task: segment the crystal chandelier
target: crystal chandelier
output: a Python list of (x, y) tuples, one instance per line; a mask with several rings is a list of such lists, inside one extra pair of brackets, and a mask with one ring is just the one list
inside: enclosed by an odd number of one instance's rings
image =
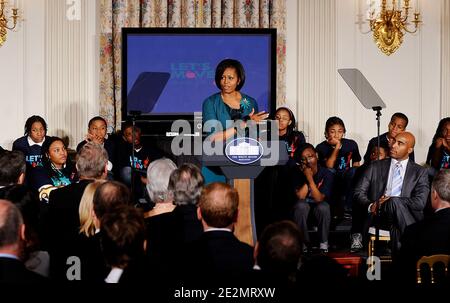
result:
[[(370, 28), (373, 33), (374, 40), (380, 50), (385, 54), (389, 56), (399, 48), (403, 41), (404, 32), (413, 33), (417, 32), (420, 22), (420, 14), (418, 4), (418, 0), (416, 2), (415, 12), (413, 14), (413, 20), (409, 20), (409, 17), (412, 7), (410, 7), (410, 0), (392, 0), (388, 8), (387, 0), (382, 0), (379, 8), (374, 6), (375, 1), (370, 2), (369, 16)], [(409, 28), (410, 24), (414, 24), (413, 28)]]
[(9, 7), (11, 6), (8, 2), (8, 0), (0, 0), (0, 46), (2, 46), (6, 40), (7, 36), (7, 30), (12, 30), (17, 27), (17, 23), (19, 16), (19, 11), (16, 0), (12, 5), (12, 8)]

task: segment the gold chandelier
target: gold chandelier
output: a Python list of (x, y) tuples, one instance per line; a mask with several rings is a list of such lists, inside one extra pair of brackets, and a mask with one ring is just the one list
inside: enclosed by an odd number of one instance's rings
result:
[[(374, 40), (380, 50), (385, 54), (389, 56), (399, 48), (403, 41), (404, 32), (413, 33), (417, 32), (420, 21), (420, 14), (418, 4), (418, 0), (416, 2), (415, 12), (413, 14), (414, 18), (410, 22), (409, 17), (411, 9), (410, 4), (410, 0), (392, 0), (391, 4), (388, 8), (387, 0), (381, 0), (381, 7), (378, 9), (373, 7), (374, 1), (371, 1), (370, 5), (368, 22), (370, 22), (370, 28), (373, 33)], [(414, 25), (413, 29), (408, 28), (411, 24), (412, 22)]]
[(0, 48), (6, 40), (7, 36), (7, 30), (12, 30), (17, 27), (17, 23), (19, 16), (19, 10), (17, 6), (17, 2), (15, 0), (13, 4), (11, 9), (8, 0), (0, 0)]

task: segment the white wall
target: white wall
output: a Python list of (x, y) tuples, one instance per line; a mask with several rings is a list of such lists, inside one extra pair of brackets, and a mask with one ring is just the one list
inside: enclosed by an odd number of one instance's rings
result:
[[(381, 53), (373, 42), (370, 34), (362, 34), (356, 23), (358, 14), (366, 0), (286, 0), (287, 10), (287, 90), (287, 103), (298, 115), (300, 128), (305, 130), (311, 143), (316, 144), (323, 140), (323, 131), (326, 118), (332, 114), (344, 118), (348, 131), (347, 137), (356, 139), (363, 154), (370, 138), (376, 134), (375, 113), (363, 108), (337, 73), (337, 68), (352, 67), (360, 69), (386, 103), (387, 107), (383, 112), (381, 126), (385, 132), (390, 115), (397, 111), (404, 111), (410, 118), (410, 129), (417, 137), (416, 155), (419, 162), (424, 161), (427, 149), (440, 117), (446, 114), (440, 110), (440, 17), (442, 0), (426, 1), (420, 0), (424, 21), (419, 33), (414, 35), (406, 34), (403, 44), (398, 51), (389, 57)], [(86, 5), (80, 18), (85, 30), (83, 47), (78, 47), (70, 58), (61, 53), (50, 53), (52, 43), (56, 41), (67, 50), (72, 39), (58, 40), (68, 29), (75, 39), (80, 39), (80, 32), (73, 29), (73, 24), (56, 27), (49, 24), (48, 15), (56, 6), (67, 5), (65, 0), (23, 0), (25, 9), (25, 19), (19, 32), (8, 33), (8, 40), (0, 50), (0, 145), (10, 149), (13, 140), (23, 134), (23, 126), (27, 117), (33, 114), (42, 115), (49, 123), (49, 135), (71, 135), (71, 148), (83, 137), (88, 118), (98, 113), (98, 86), (97, 1), (80, 0)], [(76, 87), (70, 83), (69, 74), (62, 73), (64, 64), (74, 64), (77, 53), (86, 55), (85, 62), (89, 65), (85, 70), (76, 72)], [(60, 85), (66, 85), (62, 96), (56, 94)], [(76, 116), (72, 121), (67, 118)]]
[[(361, 153), (365, 152), (368, 140), (376, 134), (375, 112), (365, 109), (337, 73), (337, 68), (359, 68), (387, 105), (381, 116), (381, 132), (386, 131), (390, 116), (397, 111), (404, 112), (410, 119), (408, 129), (416, 135), (416, 160), (420, 163), (425, 161), (427, 150), (441, 115), (440, 102), (440, 40), (441, 0), (431, 1), (420, 0), (424, 23), (417, 35), (406, 34), (402, 45), (392, 56), (387, 56), (380, 52), (373, 41), (371, 33), (364, 34), (368, 29), (367, 23), (358, 28), (358, 15), (365, 13), (366, 0), (338, 0), (335, 6), (335, 32), (327, 38), (335, 39), (336, 43), (327, 49), (316, 47), (321, 44), (320, 37), (314, 46), (300, 44), (304, 39), (301, 28), (288, 27), (287, 40), (287, 53), (288, 59), (299, 53), (306, 47), (315, 57), (334, 58), (336, 65), (330, 70), (325, 69), (327, 62), (315, 61), (312, 67), (301, 66), (302, 58), (297, 59), (297, 69), (289, 68), (287, 76), (287, 99), (289, 104), (296, 105), (298, 116), (307, 119), (314, 116), (310, 113), (303, 114), (298, 110), (304, 107), (302, 97), (305, 93), (333, 89), (328, 83), (323, 83), (324, 76), (316, 77), (312, 74), (308, 81), (298, 81), (303, 69), (308, 68), (313, 71), (319, 70), (332, 73), (331, 77), (335, 77), (337, 87), (334, 97), (327, 101), (319, 100), (322, 108), (336, 108), (333, 114), (343, 118), (347, 128), (347, 137), (355, 139), (359, 145)], [(301, 10), (314, 8), (316, 13), (309, 18), (318, 25), (312, 31), (321, 32), (320, 26), (326, 26), (325, 22), (320, 23), (312, 20), (327, 17), (327, 8), (319, 5), (316, 1), (302, 0), (287, 0), (288, 12), (288, 25), (295, 24), (293, 20), (309, 17)], [(311, 134), (310, 139), (311, 143), (316, 144), (323, 140), (324, 121), (315, 120), (304, 122)], [(333, 6), (332, 1), (326, 1), (328, 6)]]
[[(97, 22), (96, 15), (98, 1), (86, 0), (78, 0), (81, 5), (81, 19), (77, 21), (71, 21), (66, 19), (66, 11), (70, 7), (65, 0), (21, 0), (24, 8), (24, 19), (18, 32), (8, 32), (8, 40), (0, 49), (0, 121), (0, 145), (5, 148), (10, 149), (15, 138), (23, 135), (24, 124), (27, 118), (32, 115), (40, 115), (47, 121), (49, 128), (49, 135), (69, 136), (70, 142), (70, 147), (74, 148), (77, 142), (81, 140), (86, 132), (88, 119), (98, 113), (98, 64)], [(79, 67), (76, 71), (73, 67)]]

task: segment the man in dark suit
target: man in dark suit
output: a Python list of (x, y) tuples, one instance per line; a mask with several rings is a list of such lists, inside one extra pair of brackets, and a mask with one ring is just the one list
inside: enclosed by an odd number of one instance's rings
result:
[(66, 265), (67, 257), (77, 255), (77, 242), (79, 238), (80, 219), (79, 218), (79, 207), (82, 196), (87, 185), (94, 180), (101, 179), (106, 179), (107, 171), (108, 156), (106, 150), (98, 144), (90, 142), (82, 147), (77, 156), (76, 166), (80, 177), (80, 181), (59, 189), (53, 190), (50, 194), (48, 206), (47, 227), (46, 227), (48, 238), (48, 249), (51, 259), (50, 270), (51, 278), (59, 280), (66, 280), (66, 269), (69, 267)]
[(390, 152), (390, 158), (374, 162), (368, 167), (364, 175), (356, 185), (354, 197), (359, 204), (367, 209), (373, 219), (376, 215), (380, 207), (380, 222), (389, 228), (393, 253), (397, 252), (400, 246), (400, 237), (408, 225), (423, 219), (423, 212), (429, 192), (429, 187), (427, 170), (407, 158), (413, 151), (415, 143), (415, 138), (410, 132), (402, 132), (395, 137)]
[(237, 220), (239, 199), (237, 191), (227, 184), (215, 182), (210, 184), (203, 189), (197, 210), (197, 215), (202, 224), (204, 231), (200, 238), (187, 246), (187, 259), (183, 265), (186, 269), (185, 273), (188, 279), (194, 278), (195, 281), (210, 282), (228, 281), (230, 279), (234, 282), (245, 274), (250, 273), (253, 267), (253, 251), (252, 247), (238, 240), (233, 233), (234, 226)]
[(436, 254), (450, 254), (450, 169), (442, 169), (435, 177), (432, 183), (431, 190), (431, 203), (434, 213), (428, 218), (422, 221), (413, 224), (407, 227), (402, 238), (402, 243), (399, 259), (404, 266), (403, 269), (411, 274), (408, 277), (414, 279), (415, 264), (421, 256), (428, 256)]
[(46, 279), (38, 274), (37, 274), (26, 269), (20, 258), (22, 256), (25, 238), (25, 227), (22, 216), (18, 208), (10, 202), (6, 200), (0, 200), (0, 284), (7, 283), (41, 283), (46, 281)]

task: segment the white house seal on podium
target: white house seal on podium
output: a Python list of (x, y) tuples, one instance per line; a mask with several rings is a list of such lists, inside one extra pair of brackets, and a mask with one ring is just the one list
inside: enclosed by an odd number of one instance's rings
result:
[(239, 164), (245, 165), (253, 163), (257, 161), (262, 157), (263, 153), (263, 148), (260, 142), (254, 139), (250, 138), (237, 138), (228, 143), (225, 149), (225, 154), (228, 159), (233, 162)]

